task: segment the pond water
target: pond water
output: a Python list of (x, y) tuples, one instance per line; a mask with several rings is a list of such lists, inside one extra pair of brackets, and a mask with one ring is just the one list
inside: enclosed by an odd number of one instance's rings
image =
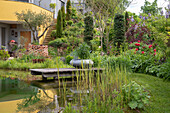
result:
[(50, 80), (46, 82), (44, 82), (40, 80), (32, 80), (28, 82), (24, 82), (28, 80), (19, 80), (16, 76), (16, 78), (8, 76), (8, 72), (6, 77), (5, 75), (0, 74), (0, 113), (13, 113), (17, 112), (22, 113), (30, 113), (28, 112), (35, 113), (52, 113), (50, 112), (57, 113), (63, 110), (65, 106), (68, 102), (72, 102), (72, 106), (77, 107), (79, 107), (79, 104), (77, 102), (77, 97), (79, 93), (83, 93), (84, 94), (88, 93), (88, 90), (85, 91), (77, 90), (76, 85), (76, 81), (72, 81), (72, 79), (68, 79), (63, 81), (54, 81)]

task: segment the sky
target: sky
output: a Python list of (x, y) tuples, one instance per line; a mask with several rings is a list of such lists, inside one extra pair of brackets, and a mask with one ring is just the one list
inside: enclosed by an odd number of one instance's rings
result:
[[(127, 11), (129, 11), (133, 13), (136, 13), (138, 15), (140, 11), (142, 5), (143, 7), (144, 5), (145, 0), (133, 0), (133, 1), (129, 7), (128, 6)], [(165, 0), (157, 0), (158, 7), (163, 7), (167, 7), (168, 3), (169, 3), (168, 0), (166, 0), (166, 3)], [(149, 1), (151, 3), (155, 0), (146, 0)], [(165, 8), (163, 8), (163, 9), (164, 9)], [(165, 12), (165, 11), (164, 10), (164, 12)]]

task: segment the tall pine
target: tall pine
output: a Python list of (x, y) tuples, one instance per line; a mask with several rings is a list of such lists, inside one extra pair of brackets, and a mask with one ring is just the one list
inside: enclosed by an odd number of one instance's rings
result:
[(56, 28), (57, 32), (57, 37), (60, 38), (61, 38), (63, 29), (63, 24), (62, 13), (60, 9), (58, 12), (57, 20), (57, 24)]
[(63, 5), (61, 8), (62, 13), (63, 25), (63, 31), (65, 29), (66, 25), (65, 18), (66, 14), (65, 13), (65, 9)]
[(67, 21), (71, 19), (71, 1), (69, 0), (67, 0), (66, 9), (66, 19)]

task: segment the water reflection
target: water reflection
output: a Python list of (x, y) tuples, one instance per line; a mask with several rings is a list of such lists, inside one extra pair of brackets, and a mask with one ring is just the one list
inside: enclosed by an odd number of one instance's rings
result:
[(41, 81), (32, 81), (30, 85), (24, 82), (17, 79), (9, 78), (2, 78), (1, 76), (0, 81), (0, 113), (13, 113), (17, 112), (22, 113), (50, 113), (52, 112), (57, 113), (63, 110), (65, 106), (66, 106), (68, 102), (72, 102), (72, 105), (75, 107), (79, 106), (77, 103), (78, 98), (77, 98), (79, 93), (88, 93), (87, 89), (86, 91), (81, 90), (77, 90), (76, 85), (76, 81), (72, 80), (54, 81), (49, 81), (45, 82)]

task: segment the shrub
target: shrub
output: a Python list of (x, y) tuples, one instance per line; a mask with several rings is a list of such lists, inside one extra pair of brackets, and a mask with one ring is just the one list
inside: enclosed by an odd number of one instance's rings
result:
[(86, 43), (84, 43), (82, 44), (77, 48), (75, 52), (76, 54), (76, 56), (80, 57), (82, 59), (86, 59), (90, 57), (90, 50), (89, 52), (90, 48)]
[(56, 25), (57, 31), (57, 37), (61, 38), (63, 29), (63, 23), (62, 14), (61, 10), (58, 11), (57, 22), (57, 27)]
[(114, 35), (115, 33), (114, 42), (117, 43), (118, 43), (118, 47), (120, 47), (120, 45), (124, 42), (125, 38), (124, 36), (125, 32), (124, 23), (124, 16), (120, 14), (116, 14), (114, 20)]
[(124, 100), (125, 103), (129, 105), (128, 106), (132, 109), (141, 108), (139, 109), (144, 108), (145, 105), (149, 104), (149, 100), (150, 96), (148, 95), (149, 93), (145, 91), (143, 87), (138, 84), (134, 81), (133, 81), (128, 84), (123, 86), (122, 91), (123, 96)]
[(67, 0), (66, 9), (66, 19), (67, 21), (71, 19), (71, 1), (69, 0)]
[(0, 60), (4, 60), (9, 58), (10, 56), (8, 53), (8, 51), (2, 50), (0, 50)]
[(57, 34), (57, 31), (55, 30), (53, 30), (50, 35), (52, 38), (56, 38)]
[(62, 46), (62, 44), (67, 43), (67, 39), (65, 38), (58, 38), (54, 40), (53, 40), (48, 43), (48, 45), (56, 48)]
[(70, 64), (70, 62), (73, 58), (74, 60), (74, 57), (69, 55), (67, 55), (66, 58), (66, 64)]
[(90, 43), (90, 39), (91, 41), (93, 38), (93, 28), (94, 30), (93, 22), (93, 18), (90, 16), (86, 16), (88, 17), (85, 17), (84, 21), (85, 25), (84, 36), (84, 40), (88, 45), (92, 45)]
[(73, 23), (72, 19), (71, 21), (70, 19), (68, 22), (67, 20), (67, 25), (71, 26)]

